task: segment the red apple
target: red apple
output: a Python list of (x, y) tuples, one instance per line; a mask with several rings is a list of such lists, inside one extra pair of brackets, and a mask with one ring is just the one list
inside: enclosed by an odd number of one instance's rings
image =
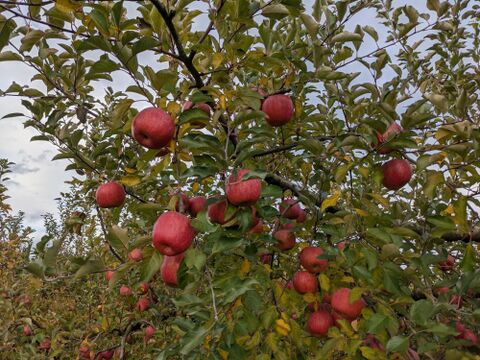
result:
[(142, 250), (138, 248), (134, 248), (131, 252), (128, 253), (128, 259), (132, 261), (137, 262), (141, 261), (143, 257)]
[(261, 184), (261, 180), (257, 178), (253, 178), (245, 180), (242, 180), (244, 176), (248, 174), (251, 171), (247, 169), (238, 169), (236, 173), (231, 175), (227, 180), (226, 187), (226, 194), (228, 201), (234, 205), (240, 206), (241, 205), (252, 205), (259, 199), (261, 192), (262, 185)]
[(448, 255), (447, 260), (439, 263), (439, 267), (444, 273), (453, 269), (455, 264), (455, 259), (452, 255)]
[(399, 126), (396, 122), (392, 122), (383, 134), (381, 134), (377, 132), (376, 136), (378, 141), (377, 147), (376, 147), (378, 152), (382, 154), (387, 154), (391, 152), (393, 150), (387, 145), (383, 143), (390, 141), (392, 138), (401, 133), (402, 129), (400, 125)]
[(24, 336), (28, 336), (32, 335), (32, 331), (29, 325), (24, 325), (23, 330), (23, 334)]
[(320, 310), (312, 313), (309, 318), (307, 322), (307, 329), (310, 334), (318, 337), (323, 336), (327, 334), (329, 329), (333, 326), (334, 321), (330, 313), (324, 310)]
[(445, 294), (447, 294), (449, 292), (449, 288), (447, 287), (442, 287), (435, 289), (435, 292), (437, 295), (438, 296)]
[(48, 352), (50, 350), (51, 346), (51, 342), (49, 338), (45, 338), (45, 339), (41, 341), (38, 347), (39, 350)]
[(160, 269), (161, 277), (163, 281), (166, 285), (174, 287), (178, 286), (177, 278), (177, 274), (180, 267), (182, 261), (186, 253), (181, 253), (174, 256), (164, 256), (162, 264)]
[(81, 359), (91, 359), (90, 350), (87, 346), (83, 345), (84, 346), (80, 346), (79, 351), (79, 355)]
[(259, 220), (256, 225), (255, 225), (248, 230), (247, 233), (248, 234), (259, 234), (263, 233), (264, 229), (264, 225), (263, 221)]
[(330, 294), (326, 293), (324, 294), (323, 295), (322, 301), (325, 303), (331, 304), (332, 296)]
[(297, 292), (301, 294), (310, 293), (315, 293), (318, 288), (318, 284), (316, 276), (306, 271), (299, 271), (294, 274), (292, 279), (294, 288)]
[(473, 331), (469, 330), (465, 330), (465, 331), (462, 336), (462, 339), (465, 340), (470, 341), (471, 343), (471, 345), (477, 345), (478, 343), (478, 339), (476, 335), (475, 335)]
[(331, 299), (332, 308), (339, 313), (349, 319), (352, 320), (356, 318), (360, 315), (362, 311), (365, 306), (365, 301), (361, 298), (352, 303), (349, 301), (349, 297), (351, 290), (347, 288), (339, 288), (332, 296), (332, 301)]
[(384, 163), (382, 167), (383, 173), (383, 184), (387, 189), (392, 190), (398, 190), (409, 182), (412, 176), (412, 168), (407, 160), (394, 159)]
[[(251, 88), (251, 90), (256, 92), (263, 98), (265, 98), (269, 95), (268, 94), (266, 91), (259, 87), (255, 87)], [(264, 100), (262, 98), (262, 102), (262, 104)]]
[(286, 251), (291, 249), (295, 246), (296, 240), (296, 238), (294, 234), (289, 230), (278, 230), (274, 233), (273, 237), (277, 240), (277, 247), (281, 250)]
[(228, 208), (228, 203), (226, 199), (224, 199), (220, 198), (220, 200), (216, 202), (209, 205), (208, 208), (208, 216), (211, 221), (222, 225), (226, 223), (232, 219), (234, 215), (233, 213), (229, 218), (225, 218), (226, 213)]
[(205, 196), (195, 196), (190, 199), (190, 204), (189, 211), (192, 217), (196, 217), (198, 213), (206, 209), (205, 208), (206, 200)]
[(338, 312), (332, 310), (331, 313), (334, 322), (334, 326), (339, 327), (340, 329), (340, 325), (339, 321), (341, 320), (345, 320), (345, 318), (341, 315), (337, 313)]
[(148, 342), (153, 336), (155, 332), (155, 328), (153, 326), (149, 325), (145, 328), (144, 341), (145, 343), (149, 343)]
[(153, 245), (162, 255), (173, 256), (182, 253), (189, 248), (196, 234), (195, 230), (191, 225), (188, 217), (180, 213), (171, 211), (167, 211), (158, 218), (153, 228)]
[(466, 328), (464, 324), (463, 324), (459, 321), (457, 321), (455, 325), (455, 328), (456, 330), (459, 334), (460, 335), (456, 338), (460, 338), (462, 334), (466, 331)]
[(294, 281), (290, 280), (285, 284), (285, 288), (291, 290), (293, 290), (294, 289), (293, 282)]
[(124, 203), (126, 195), (123, 185), (113, 181), (101, 184), (97, 189), (96, 194), (96, 201), (99, 207), (104, 208), (111, 208), (120, 207)]
[(462, 306), (463, 301), (462, 300), (461, 296), (457, 294), (453, 294), (450, 299), (449, 304), (454, 305), (456, 305), (459, 310)]
[(190, 207), (190, 201), (188, 197), (182, 191), (181, 193), (174, 195), (178, 198), (177, 199), (175, 203), (175, 209), (177, 212), (180, 211), (180, 199), (182, 203), (182, 212), (184, 213), (189, 211)]
[(273, 254), (265, 253), (261, 253), (263, 254), (259, 254), (260, 260), (263, 264), (271, 264), (272, 258), (273, 258)]
[(265, 117), (268, 124), (275, 127), (283, 125), (287, 123), (292, 119), (294, 112), (294, 106), (292, 101), (290, 97), (286, 95), (282, 94), (275, 94), (267, 97), (263, 102), (262, 106), (262, 110), (265, 114)]
[(286, 218), (291, 219), (297, 219), (301, 214), (302, 210), (297, 200), (291, 199), (286, 199), (280, 204), (279, 209), (281, 215)]
[(110, 349), (112, 350), (106, 350), (99, 353), (98, 352), (97, 359), (104, 360), (108, 360), (112, 359), (112, 358), (114, 354), (114, 349)]
[(143, 295), (147, 294), (150, 287), (149, 283), (145, 282), (143, 282), (139, 284), (138, 294)]
[(174, 136), (175, 130), (175, 125), (170, 115), (161, 109), (153, 107), (149, 107), (139, 112), (133, 120), (131, 128), (133, 138), (141, 145), (150, 149), (158, 149), (162, 148), (170, 143)]
[(300, 209), (300, 211), (298, 217), (296, 218), (296, 222), (299, 223), (303, 223), (305, 222), (307, 218), (307, 214), (305, 210), (304, 209)]
[(183, 104), (182, 109), (182, 111), (185, 111), (194, 108), (199, 109), (206, 113), (208, 115), (210, 115), (211, 109), (211, 108), (208, 104), (204, 103), (199, 103), (194, 105), (193, 102), (189, 101), (187, 101)]
[(324, 251), (322, 248), (309, 246), (304, 248), (299, 255), (299, 259), (302, 266), (308, 271), (312, 273), (319, 273), (324, 271), (328, 266), (328, 260), (322, 259), (317, 258), (322, 255)]
[(106, 280), (109, 281), (112, 279), (115, 273), (115, 271), (108, 270), (110, 271), (106, 271), (105, 276)]
[(336, 247), (339, 251), (343, 251), (344, 250), (346, 246), (346, 242), (345, 241), (341, 241), (343, 242), (340, 242), (335, 245)]
[(138, 300), (136, 307), (140, 312), (143, 312), (149, 309), (150, 305), (150, 302), (148, 298), (144, 297), (143, 297)]
[(131, 289), (127, 286), (124, 285), (120, 287), (119, 291), (120, 295), (125, 296), (131, 295), (132, 293)]

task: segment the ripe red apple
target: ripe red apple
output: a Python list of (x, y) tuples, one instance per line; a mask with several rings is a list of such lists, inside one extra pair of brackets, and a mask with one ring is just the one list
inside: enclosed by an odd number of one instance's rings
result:
[(281, 215), (286, 218), (291, 219), (298, 219), (299, 216), (301, 216), (302, 209), (301, 209), (300, 205), (297, 200), (291, 199), (286, 199), (280, 204), (279, 209)]
[(465, 330), (465, 331), (462, 336), (461, 339), (471, 342), (471, 345), (475, 345), (475, 347), (478, 343), (478, 339), (477, 337), (472, 330)]
[(299, 255), (299, 259), (302, 266), (308, 271), (312, 273), (319, 273), (325, 270), (328, 266), (328, 260), (324, 259), (317, 258), (322, 255), (324, 252), (322, 248), (309, 246), (304, 248)]
[(162, 264), (160, 269), (161, 277), (163, 281), (166, 285), (174, 287), (178, 286), (177, 278), (177, 274), (180, 267), (182, 261), (186, 253), (181, 253), (174, 256), (164, 256)]
[(339, 321), (341, 320), (345, 320), (345, 318), (341, 315), (336, 312), (337, 311), (332, 310), (331, 313), (334, 322), (334, 326), (339, 327), (340, 329), (340, 325)]
[(109, 208), (120, 207), (124, 203), (126, 195), (125, 191), (123, 186), (116, 182), (112, 181), (101, 184), (97, 189), (96, 194), (96, 201), (99, 207), (104, 208)]
[(443, 261), (439, 263), (439, 267), (444, 273), (453, 269), (455, 264), (455, 259), (452, 255), (448, 255), (447, 260)]
[(300, 209), (300, 211), (298, 217), (296, 218), (296, 222), (299, 223), (303, 223), (305, 222), (307, 218), (307, 214), (305, 210), (304, 209)]
[(457, 294), (453, 294), (450, 299), (449, 304), (454, 305), (456, 305), (459, 310), (462, 306), (463, 301), (461, 296)]
[(153, 326), (149, 325), (145, 328), (144, 341), (145, 343), (149, 343), (148, 342), (153, 336), (155, 332), (155, 328)]
[(294, 234), (289, 230), (285, 230), (281, 229), (283, 230), (278, 230), (274, 233), (274, 237), (277, 241), (277, 247), (281, 250), (286, 251), (291, 249), (295, 246), (296, 240), (296, 238)]
[(134, 249), (128, 253), (128, 259), (132, 261), (137, 262), (141, 261), (143, 257), (142, 250), (138, 248), (136, 248)]
[(107, 281), (110, 281), (114, 275), (115, 273), (115, 271), (108, 270), (110, 271), (106, 271), (105, 276)]
[(136, 307), (140, 312), (143, 312), (149, 309), (150, 305), (150, 302), (148, 298), (144, 297), (143, 297), (138, 300)]
[(262, 110), (265, 114), (265, 117), (268, 124), (275, 127), (283, 125), (287, 123), (292, 119), (294, 112), (294, 106), (292, 101), (290, 97), (286, 95), (282, 94), (275, 94), (267, 97), (263, 102), (262, 106)]
[(133, 120), (131, 128), (133, 138), (141, 145), (150, 149), (159, 149), (169, 144), (173, 138), (175, 131), (175, 125), (170, 115), (161, 109), (153, 107), (149, 107), (139, 112)]
[(310, 293), (315, 293), (318, 288), (318, 284), (316, 276), (306, 271), (297, 271), (294, 275), (292, 279), (294, 288), (297, 292), (301, 294)]
[(466, 328), (464, 324), (463, 324), (459, 321), (457, 321), (455, 325), (455, 327), (456, 331), (460, 334), (459, 335), (457, 338), (459, 338), (466, 330)]
[(195, 230), (190, 224), (188, 217), (180, 213), (171, 211), (166, 211), (157, 220), (153, 228), (153, 245), (162, 255), (173, 256), (179, 254), (187, 250), (190, 246), (196, 234)]
[(24, 336), (28, 336), (32, 335), (32, 331), (29, 325), (24, 325), (23, 330), (23, 334)]
[(205, 196), (196, 196), (191, 198), (189, 202), (190, 202), (189, 211), (192, 217), (196, 217), (198, 213), (199, 213), (204, 210), (205, 210), (206, 198)]
[(88, 346), (82, 345), (79, 349), (79, 354), (81, 359), (91, 359), (90, 352), (90, 348), (89, 350)]
[(143, 282), (139, 284), (138, 294), (143, 295), (147, 294), (147, 293), (150, 288), (150, 287), (149, 283), (145, 282)]
[(307, 329), (310, 334), (318, 337), (323, 336), (327, 334), (329, 329), (333, 326), (334, 321), (330, 313), (323, 310), (318, 310), (320, 311), (313, 312), (310, 316), (307, 322)]
[(376, 147), (378, 152), (382, 154), (387, 154), (391, 152), (393, 150), (387, 145), (383, 143), (387, 142), (397, 135), (401, 133), (402, 129), (400, 125), (395, 122), (392, 122), (383, 134), (381, 134), (377, 132), (376, 136), (378, 141), (377, 147)]
[(114, 354), (114, 349), (110, 349), (112, 350), (106, 350), (99, 353), (98, 352), (97, 359), (105, 360), (111, 360)]
[(327, 293), (323, 294), (322, 302), (323, 301), (325, 303), (331, 304), (332, 296), (328, 293)]
[(181, 193), (174, 195), (178, 198), (177, 199), (175, 203), (175, 209), (177, 212), (180, 211), (180, 199), (182, 203), (182, 212), (185, 213), (189, 211), (190, 207), (190, 201), (188, 197), (182, 191)]
[(349, 297), (351, 290), (347, 288), (340, 288), (333, 294), (331, 302), (332, 308), (340, 314), (351, 320), (355, 319), (360, 315), (362, 311), (365, 306), (365, 301), (361, 298), (350, 304)]
[(241, 205), (252, 205), (259, 199), (261, 192), (262, 185), (261, 184), (261, 180), (257, 178), (253, 178), (245, 180), (242, 180), (244, 176), (248, 174), (251, 171), (247, 169), (238, 169), (236, 173), (231, 175), (227, 180), (226, 187), (226, 194), (228, 201), (234, 205), (240, 206)]
[(449, 292), (449, 288), (447, 287), (442, 287), (435, 289), (435, 292), (437, 295), (438, 296), (445, 294), (447, 294)]
[(346, 246), (346, 242), (345, 241), (341, 241), (343, 242), (340, 242), (335, 245), (336, 247), (339, 251), (343, 251), (344, 250)]
[(273, 254), (265, 253), (261, 253), (260, 255), (259, 253), (260, 261), (264, 264), (271, 264), (272, 258), (273, 258)]
[(293, 282), (294, 281), (290, 280), (285, 284), (285, 288), (291, 290), (293, 290), (294, 289)]
[(382, 165), (383, 173), (383, 184), (387, 189), (392, 190), (398, 190), (409, 182), (412, 176), (412, 168), (407, 160), (394, 159), (388, 161)]
[(132, 293), (131, 289), (127, 286), (124, 285), (120, 287), (119, 291), (120, 295), (125, 296), (131, 295)]
[(209, 205), (208, 208), (208, 216), (211, 221), (222, 225), (226, 223), (232, 219), (234, 215), (235, 214), (233, 214), (227, 218), (225, 218), (226, 213), (228, 208), (228, 203), (226, 199), (221, 199), (220, 197), (220, 200), (216, 202)]
[(210, 115), (211, 108), (208, 104), (204, 103), (192, 104), (194, 103), (190, 101), (186, 101), (183, 105), (182, 107), (182, 111), (185, 111), (194, 108), (199, 109), (206, 113), (208, 115)]
[(49, 338), (45, 338), (45, 339), (41, 341), (38, 347), (39, 350), (48, 352), (50, 350), (51, 346), (51, 342)]
[(264, 225), (263, 221), (259, 220), (256, 224), (247, 231), (247, 234), (259, 234), (263, 233), (264, 229)]

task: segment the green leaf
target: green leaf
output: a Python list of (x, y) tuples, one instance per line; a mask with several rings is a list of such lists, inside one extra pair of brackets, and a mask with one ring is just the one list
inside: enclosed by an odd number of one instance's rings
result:
[(210, 329), (205, 327), (201, 327), (187, 333), (182, 339), (180, 345), (181, 347), (180, 354), (184, 355), (188, 355), (191, 351), (198, 347), (204, 340)]
[(162, 256), (156, 251), (154, 251), (151, 257), (148, 262), (144, 262), (140, 277), (141, 277), (142, 281), (147, 282), (149, 282), (153, 277), (160, 269), (162, 262)]
[(109, 27), (107, 18), (105, 17), (103, 13), (96, 9), (95, 9), (91, 11), (89, 15), (90, 17), (93, 21), (98, 29), (104, 34), (108, 34), (109, 32)]
[(55, 267), (58, 254), (62, 244), (62, 240), (54, 240), (52, 246), (48, 248), (45, 252), (44, 259), (43, 257), (43, 262), (46, 267), (53, 268)]
[(441, 323), (438, 323), (427, 327), (426, 331), (430, 332), (441, 337), (443, 337), (452, 336), (458, 334), (455, 329), (446, 325)]
[(42, 259), (37, 259), (34, 261), (29, 263), (25, 268), (25, 270), (40, 278), (44, 278), (45, 268), (45, 266), (41, 260)]
[(385, 327), (387, 323), (388, 319), (388, 317), (382, 314), (376, 313), (371, 316), (368, 321), (368, 333), (379, 334)]
[(11, 33), (15, 28), (16, 24), (15, 23), (11, 18), (10, 20), (3, 22), (3, 25), (0, 31), (0, 51), (8, 44), (10, 37)]
[(126, 251), (128, 244), (128, 237), (127, 230), (125, 230), (114, 224), (107, 234), (107, 240), (110, 245), (116, 250), (121, 253)]
[(202, 270), (206, 262), (206, 255), (199, 249), (194, 248), (190, 248), (186, 253), (185, 260), (184, 260), (187, 267), (190, 269), (194, 267), (198, 270)]
[(390, 353), (393, 352), (398, 352), (403, 353), (407, 351), (409, 345), (409, 341), (407, 337), (399, 336), (393, 336), (387, 343), (386, 347), (386, 351)]
[(288, 15), (289, 15), (289, 11), (287, 7), (281, 4), (272, 4), (274, 5), (269, 5), (264, 8), (263, 7), (262, 14), (263, 16), (276, 19), (280, 19)]
[[(21, 61), (22, 59), (23, 58), (19, 55), (11, 51), (5, 51), (1, 53), (0, 54), (0, 62), (3, 61)], [(1, 45), (0, 48), (1, 50)]]
[(86, 275), (104, 270), (104, 264), (102, 260), (100, 259), (92, 258), (90, 259), (89, 259), (82, 265), (80, 267), (76, 272), (75, 274), (75, 278), (79, 278)]
[(476, 256), (476, 252), (473, 248), (471, 244), (468, 244), (465, 249), (464, 255), (462, 260), (460, 264), (462, 271), (467, 272), (473, 272), (475, 269), (477, 265)]
[(362, 40), (362, 36), (359, 34), (346, 31), (343, 32), (338, 34), (332, 37), (331, 40), (332, 43), (340, 42), (340, 43), (352, 41), (360, 41)]
[(301, 13), (300, 17), (311, 37), (315, 39), (317, 35), (319, 26), (318, 25), (318, 24), (313, 17), (305, 13)]
[(418, 324), (425, 325), (430, 318), (434, 315), (435, 311), (433, 304), (427, 300), (419, 300), (412, 305), (410, 309), (410, 318)]
[(440, 94), (431, 93), (433, 94), (429, 94), (425, 95), (425, 98), (429, 100), (436, 108), (442, 112), (447, 112), (448, 110), (448, 102), (444, 96)]
[(31, 50), (34, 45), (40, 41), (43, 37), (44, 36), (44, 32), (40, 30), (31, 30), (22, 38), (21, 43), (20, 51), (24, 51), (27, 52)]

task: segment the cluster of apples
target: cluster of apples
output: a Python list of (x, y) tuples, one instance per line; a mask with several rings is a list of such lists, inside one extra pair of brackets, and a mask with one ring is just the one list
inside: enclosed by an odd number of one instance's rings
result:
[[(308, 304), (308, 308), (311, 312), (306, 324), (307, 331), (312, 335), (318, 337), (325, 336), (331, 327), (337, 325), (337, 321), (344, 319), (351, 321), (359, 317), (366, 304), (362, 298), (350, 302), (350, 288), (340, 288), (331, 295), (326, 293), (323, 297), (323, 302), (316, 302)], [(299, 294), (316, 293), (318, 290), (318, 284), (317, 275), (328, 268), (328, 260), (321, 258), (325, 251), (319, 247), (309, 246), (302, 249), (299, 255), (299, 262), (304, 270), (300, 270), (295, 273), (292, 278), (292, 286)]]
[[(392, 159), (382, 165), (383, 177), (383, 185), (390, 190), (397, 190), (401, 188), (409, 182), (412, 176), (412, 169), (408, 161), (404, 159)], [(402, 129), (396, 122), (392, 122), (383, 134), (376, 132), (377, 140), (376, 151), (381, 154), (389, 154), (393, 149), (388, 146), (388, 142), (397, 135), (401, 133)]]

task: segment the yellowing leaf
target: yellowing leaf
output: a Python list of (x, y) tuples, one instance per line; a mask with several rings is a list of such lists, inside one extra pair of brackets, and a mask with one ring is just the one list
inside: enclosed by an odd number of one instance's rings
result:
[(228, 352), (222, 349), (218, 349), (217, 347), (217, 351), (220, 355), (223, 360), (228, 360), (229, 354)]
[(73, 3), (69, 0), (56, 0), (55, 3), (55, 7), (61, 12), (65, 13), (69, 13), (74, 11), (78, 9), (81, 5)]
[(107, 331), (109, 327), (108, 317), (107, 319), (107, 317), (103, 317), (102, 322), (102, 327), (103, 331)]
[(123, 176), (120, 180), (121, 183), (127, 186), (135, 186), (141, 183), (141, 177), (137, 175), (125, 175), (127, 176)]
[(283, 319), (277, 319), (276, 322), (275, 329), (278, 334), (284, 336), (288, 336), (288, 335), (291, 330), (291, 329), (290, 325), (286, 323)]
[(308, 303), (312, 303), (316, 301), (317, 300), (317, 296), (316, 298), (315, 294), (311, 293), (307, 293), (303, 295), (303, 297), (304, 301)]
[(174, 116), (179, 113), (181, 109), (181, 105), (179, 103), (172, 101), (168, 103), (167, 108), (167, 112)]
[(330, 207), (334, 207), (337, 203), (340, 197), (341, 193), (342, 192), (338, 189), (336, 189), (329, 197), (322, 202), (321, 207), (321, 211), (325, 211), (326, 209)]
[(319, 275), (318, 278), (320, 285), (321, 290), (327, 292), (330, 290), (330, 281), (328, 277), (324, 274), (323, 273)]
[(344, 276), (341, 280), (341, 282), (349, 283), (353, 283), (355, 280), (354, 281), (353, 277), (349, 276)]
[(198, 192), (200, 188), (200, 184), (196, 182), (192, 184), (192, 190), (194, 193)]
[(216, 68), (220, 66), (223, 60), (223, 54), (221, 53), (214, 53), (212, 57), (212, 64), (214, 68)]
[(245, 275), (246, 274), (250, 271), (251, 265), (250, 261), (248, 259), (244, 259), (240, 267), (240, 271), (241, 275)]
[(368, 217), (369, 215), (369, 213), (363, 210), (358, 208), (354, 208), (355, 212), (359, 215), (363, 217)]
[(133, 174), (137, 172), (138, 171), (134, 168), (126, 167), (124, 168), (127, 173), (129, 174)]

